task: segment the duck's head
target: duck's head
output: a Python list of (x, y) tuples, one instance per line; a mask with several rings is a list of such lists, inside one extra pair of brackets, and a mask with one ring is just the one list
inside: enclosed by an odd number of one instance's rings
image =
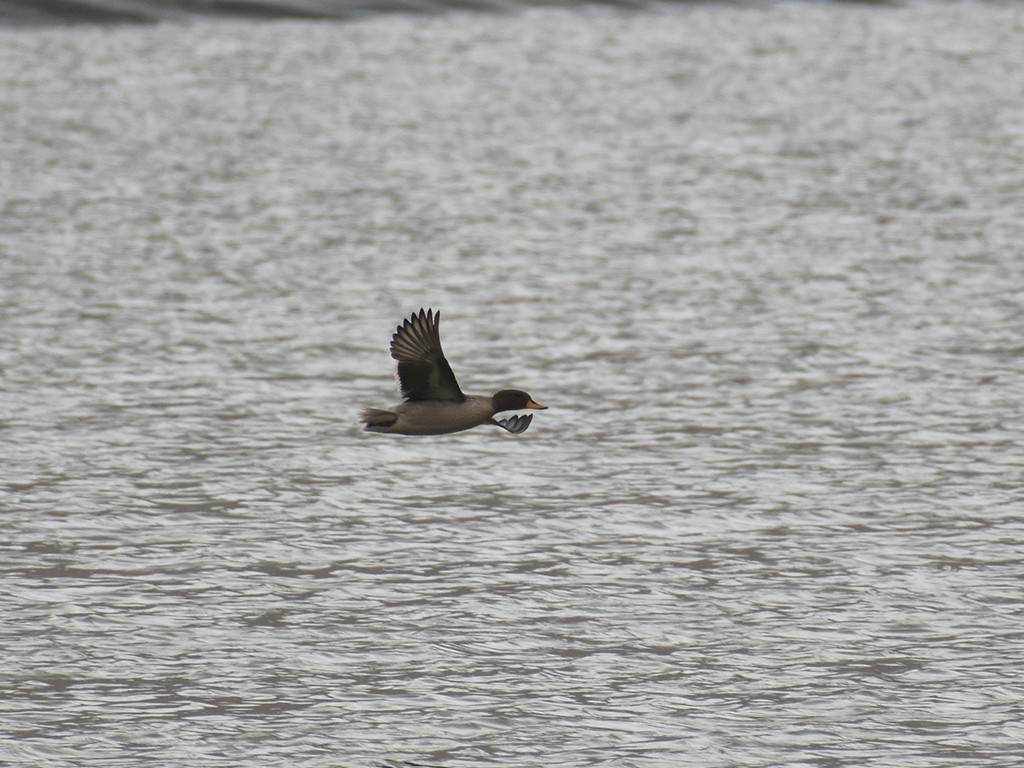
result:
[(547, 409), (547, 407), (534, 402), (531, 396), (524, 391), (511, 389), (507, 389), (496, 392), (492, 397), (495, 412), (529, 409)]

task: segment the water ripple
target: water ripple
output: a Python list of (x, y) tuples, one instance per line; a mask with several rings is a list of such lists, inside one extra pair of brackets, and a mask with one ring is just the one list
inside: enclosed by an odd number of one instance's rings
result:
[[(1, 253), (0, 504), (3, 514), (0, 747), (18, 765), (257, 764), (294, 766), (666, 765), (1007, 766), (1019, 759), (1022, 538), (1021, 222), (1019, 9), (1002, 4), (886, 6), (782, 4), (766, 9), (711, 5), (640, 11), (368, 19), (357, 24), (245, 23), (0, 30)], [(358, 409), (396, 398), (386, 344), (392, 325), (421, 304), (444, 309), (446, 350), (467, 391), (522, 385), (550, 406), (521, 437), (483, 429), (454, 437), (395, 440), (358, 431)]]

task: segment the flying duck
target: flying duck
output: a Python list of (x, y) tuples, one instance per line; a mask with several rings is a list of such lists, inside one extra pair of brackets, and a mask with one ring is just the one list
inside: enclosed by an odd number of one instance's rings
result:
[(410, 435), (431, 435), (451, 433), (470, 429), (485, 424), (497, 425), (514, 434), (526, 432), (534, 415), (516, 415), (496, 421), (495, 414), (505, 411), (548, 408), (535, 402), (529, 394), (521, 390), (503, 389), (491, 396), (467, 395), (462, 392), (441, 347), (439, 331), (440, 312), (421, 309), (397, 327), (390, 345), (391, 357), (398, 361), (397, 371), (404, 402), (388, 410), (365, 409), (360, 416), (366, 431)]

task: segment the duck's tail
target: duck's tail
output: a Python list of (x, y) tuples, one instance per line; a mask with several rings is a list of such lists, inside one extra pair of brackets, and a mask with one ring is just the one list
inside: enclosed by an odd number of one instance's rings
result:
[(391, 411), (375, 409), (366, 409), (360, 414), (360, 419), (365, 425), (365, 431), (386, 431), (397, 422), (398, 415)]

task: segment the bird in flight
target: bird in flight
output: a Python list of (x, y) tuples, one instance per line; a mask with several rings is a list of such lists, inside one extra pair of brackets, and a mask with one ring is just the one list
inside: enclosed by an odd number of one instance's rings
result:
[(360, 416), (366, 431), (410, 435), (431, 435), (458, 432), (486, 424), (496, 425), (514, 434), (526, 432), (534, 415), (514, 415), (497, 421), (493, 416), (505, 411), (548, 408), (535, 402), (527, 392), (514, 389), (503, 389), (491, 396), (467, 395), (462, 392), (441, 347), (439, 331), (440, 312), (421, 309), (399, 326), (393, 335), (390, 348), (392, 358), (398, 361), (397, 371), (404, 402), (389, 409), (365, 409)]

